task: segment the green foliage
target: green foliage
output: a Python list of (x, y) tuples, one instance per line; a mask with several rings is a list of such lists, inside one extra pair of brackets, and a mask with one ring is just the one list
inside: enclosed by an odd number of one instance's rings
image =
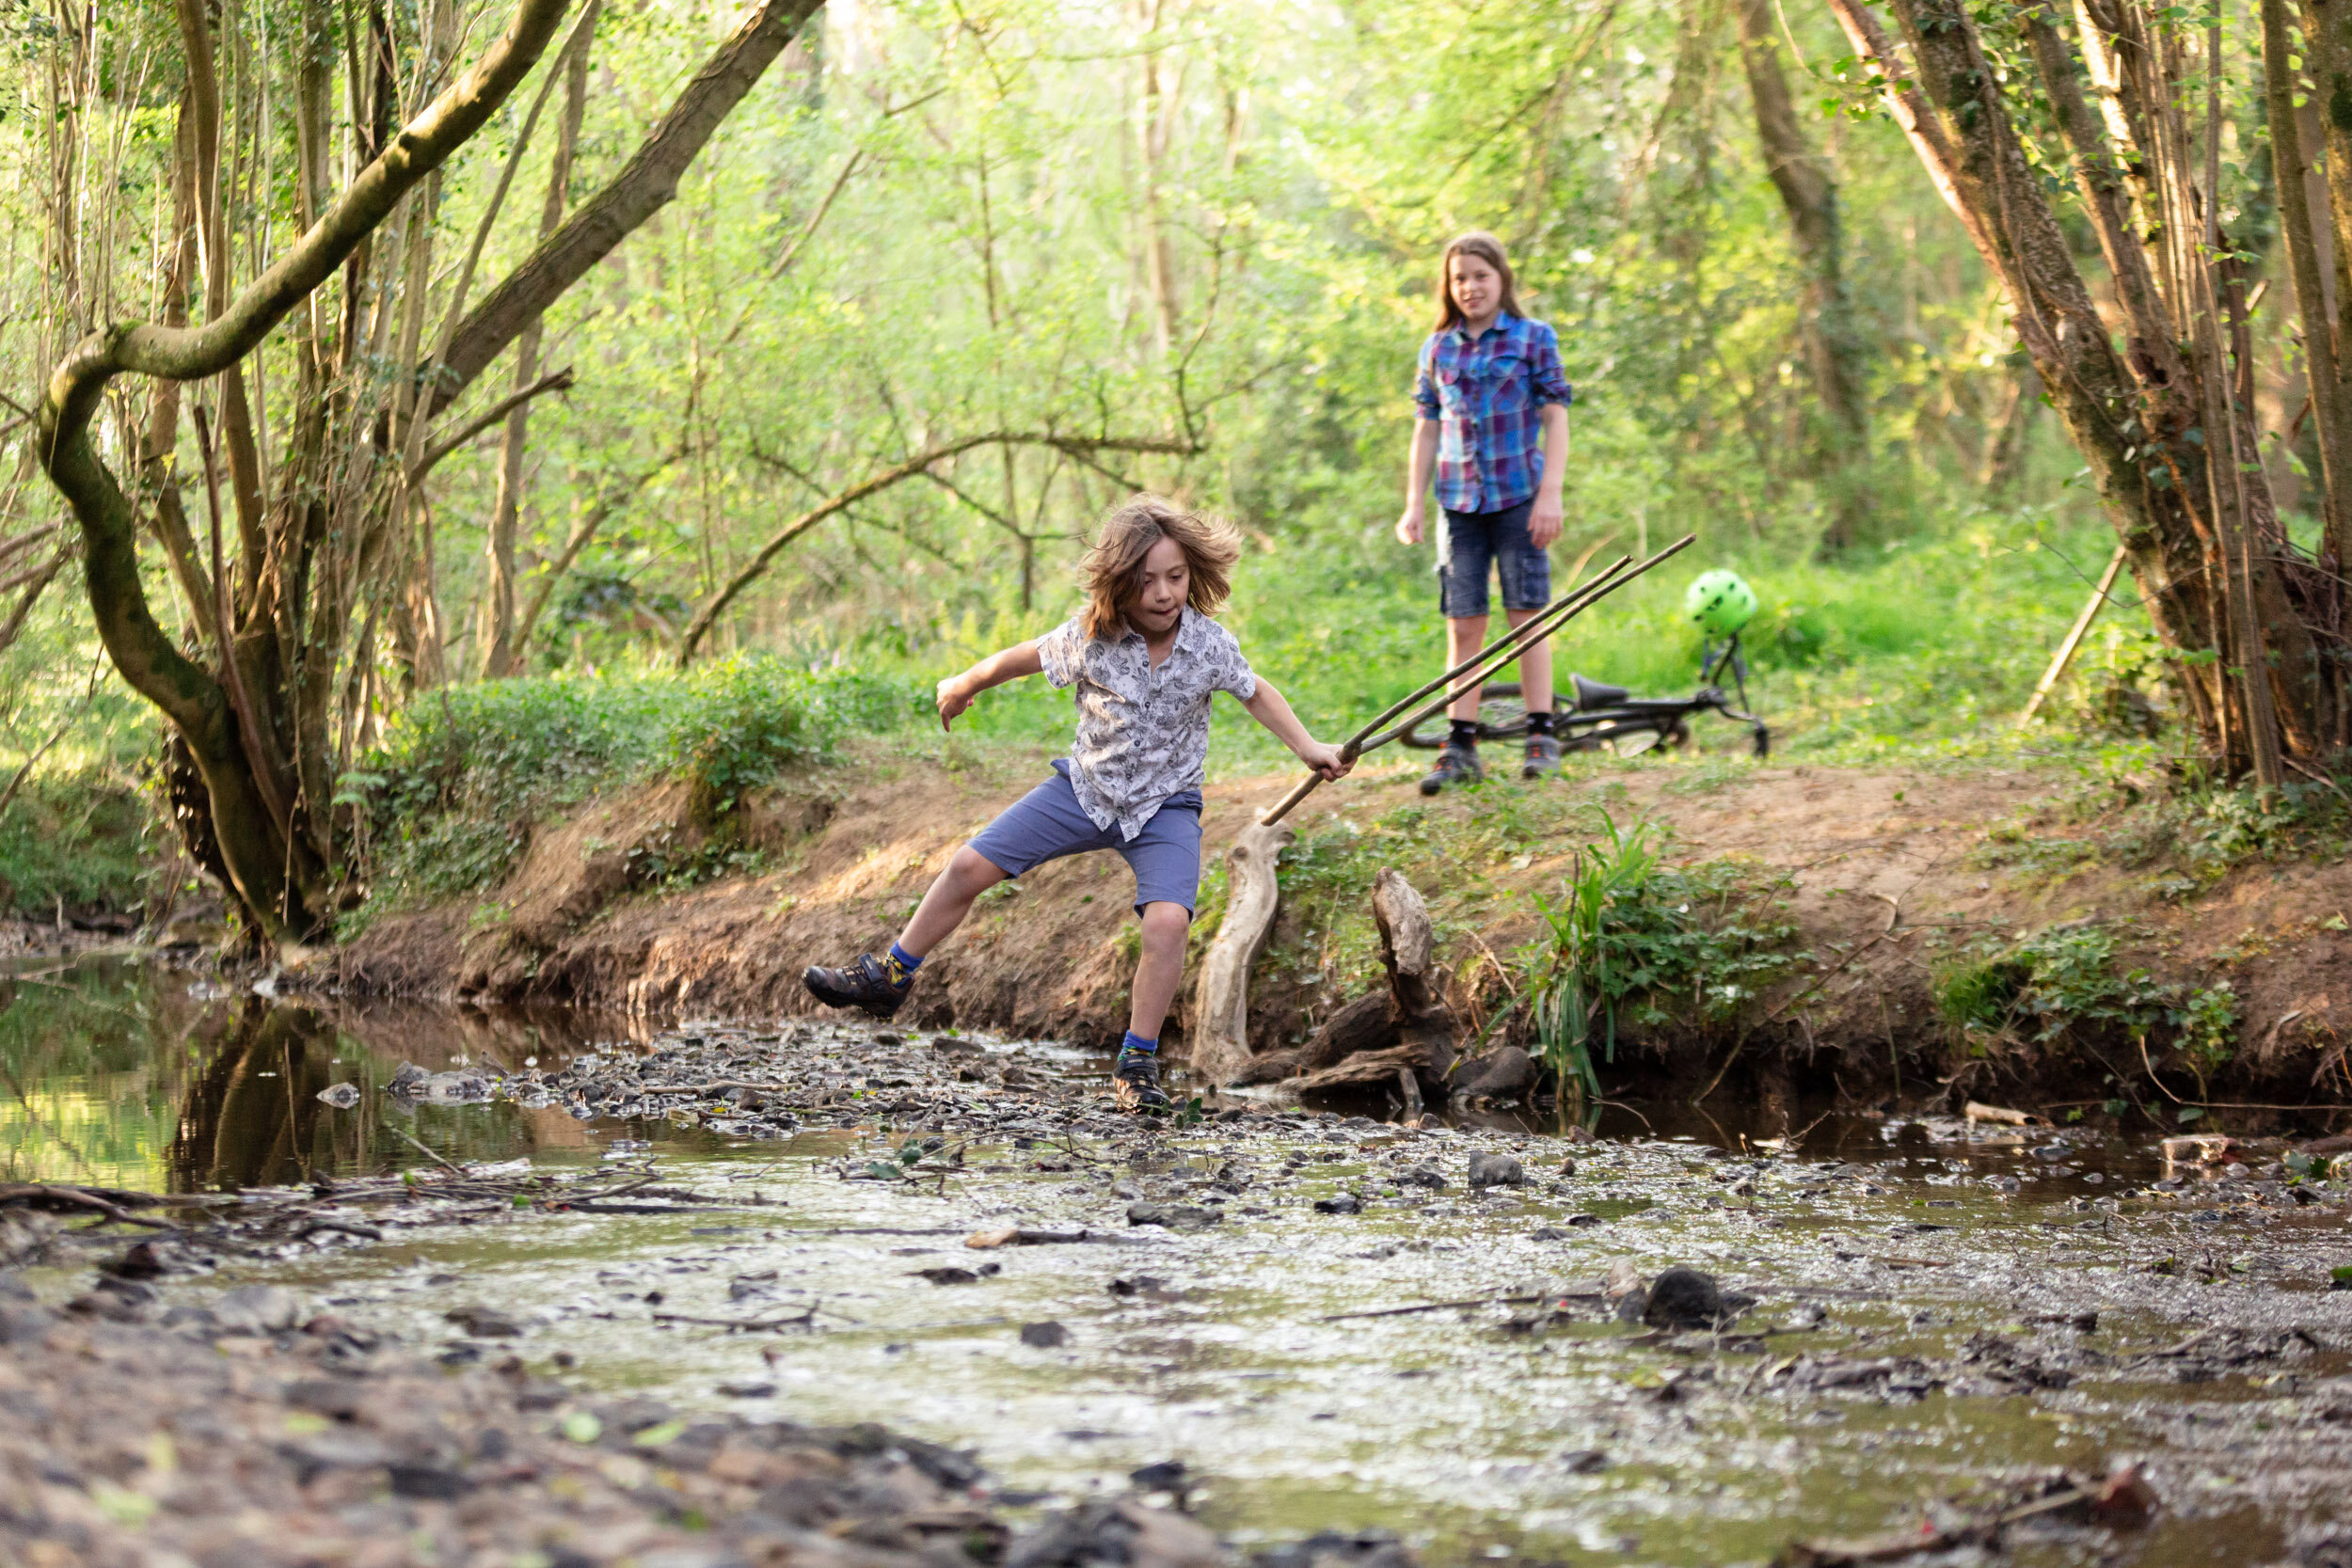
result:
[[(412, 705), (342, 784), (339, 798), (362, 812), (363, 873), (375, 905), (485, 888), (508, 871), (537, 817), (616, 786), (672, 778), (683, 782), (710, 818), (725, 815), (744, 792), (790, 764), (821, 758), (849, 731), (886, 729), (902, 723), (914, 712), (910, 689), (887, 678), (836, 672), (811, 673), (769, 657), (740, 657), (678, 673), (526, 679), (443, 689)], [(684, 861), (653, 868), (657, 878), (675, 878), (695, 868)]]
[(1579, 851), (1557, 903), (1534, 895), (1545, 932), (1519, 956), (1527, 976), (1537, 1054), (1559, 1077), (1565, 1101), (1578, 1110), (1602, 1094), (1594, 1056), (1614, 1061), (1620, 1006), (1634, 1004), (1636, 1021), (1648, 1024), (1667, 1022), (1669, 1001), (1687, 993), (1696, 1022), (1728, 1017), (1763, 984), (1786, 971), (1794, 924), (1763, 913), (1759, 907), (1786, 883), (1726, 861), (1678, 868), (1663, 862), (1654, 824), (1643, 820), (1623, 831), (1608, 812), (1599, 810), (1600, 836)]
[(2226, 979), (2205, 988), (2158, 980), (2146, 968), (2118, 964), (2119, 933), (2112, 926), (2087, 921), (2044, 928), (2012, 943), (1992, 941), (1976, 943), (1941, 967), (1931, 978), (1931, 990), (1944, 1020), (1981, 1044), (1996, 1037), (2047, 1043), (2082, 1031), (2142, 1037), (2166, 1029), (2201, 1069), (2218, 1066), (2233, 1054), (2238, 1013), (2233, 987)]
[(34, 775), (0, 816), (0, 909), (29, 918), (50, 920), (61, 905), (69, 911), (144, 911), (158, 907), (175, 865), (159, 839), (166, 831), (146, 794), (105, 776)]

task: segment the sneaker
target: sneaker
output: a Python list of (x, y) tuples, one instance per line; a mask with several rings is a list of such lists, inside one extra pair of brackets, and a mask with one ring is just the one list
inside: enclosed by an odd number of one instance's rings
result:
[(1161, 1085), (1156, 1053), (1121, 1050), (1114, 1070), (1114, 1094), (1121, 1110), (1138, 1110), (1148, 1114), (1159, 1114), (1170, 1109), (1171, 1102)]
[(1525, 780), (1538, 780), (1555, 771), (1561, 762), (1562, 747), (1556, 735), (1531, 734), (1527, 736), (1521, 776)]
[(1484, 770), (1475, 747), (1463, 745), (1449, 740), (1444, 746), (1433, 769), (1419, 782), (1420, 794), (1433, 797), (1449, 784), (1483, 782)]
[(819, 1001), (834, 1007), (859, 1007), (878, 1019), (891, 1019), (903, 1004), (911, 989), (912, 977), (904, 984), (895, 984), (884, 962), (869, 954), (861, 956), (854, 963), (841, 968), (809, 967), (803, 975), (804, 987)]

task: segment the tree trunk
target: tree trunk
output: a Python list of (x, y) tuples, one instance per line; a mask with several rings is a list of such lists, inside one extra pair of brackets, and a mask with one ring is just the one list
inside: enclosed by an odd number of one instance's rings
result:
[[(486, 547), (487, 574), (480, 666), (483, 678), (501, 679), (522, 672), (523, 653), (515, 641), (515, 563), (531, 405), (524, 401), (506, 415), (499, 451), (495, 502)], [(589, 60), (598, 0), (588, 0), (575, 46), (562, 58), (564, 97), (541, 217), (540, 237), (543, 242), (560, 228), (584, 113)], [(514, 385), (519, 394), (537, 379), (544, 316), (534, 316), (518, 338)]]
[[(183, 382), (213, 377), (235, 366), (334, 271), (411, 190), (478, 130), (539, 57), (563, 12), (563, 0), (519, 0), (505, 31), (361, 171), (339, 200), (270, 267), (198, 327), (124, 322), (86, 337), (55, 367), (40, 405), (36, 451), (82, 527), (85, 579), (99, 636), (126, 682), (159, 707), (182, 737), (207, 795), (211, 825), (232, 892), (256, 931), (269, 936), (308, 934), (327, 912), (326, 867), (308, 851), (310, 840), (273, 816), (258, 768), (268, 764), (248, 754), (222, 682), (183, 655), (149, 608), (137, 557), (138, 515), (98, 452), (89, 428), (110, 381), (133, 372)], [(324, 814), (327, 802), (313, 800), (308, 809)]]
[(1277, 867), (1279, 852), (1295, 835), (1288, 825), (1254, 825), (1243, 831), (1228, 853), (1229, 879), (1226, 911), (1216, 936), (1201, 963), (1187, 1068), (1196, 1083), (1221, 1086), (1234, 1081), (1250, 1061), (1248, 1029), (1248, 974), (1268, 937), (1279, 907)]
[(1823, 548), (1834, 553), (1857, 542), (1867, 523), (1872, 504), (1867, 477), (1869, 455), (1869, 417), (1865, 348), (1843, 268), (1843, 224), (1839, 191), (1826, 160), (1807, 142), (1794, 108), (1781, 62), (1772, 0), (1738, 0), (1741, 54), (1761, 150), (1789, 223), (1791, 243), (1806, 273), (1800, 307), (1800, 337), (1819, 404), (1814, 434), (1831, 519), (1822, 540)]
[[(2103, 322), (2049, 200), (2047, 179), (2026, 160), (2004, 84), (1986, 57), (1973, 14), (1951, 0), (1893, 0), (1910, 61), (1888, 41), (1864, 0), (1831, 0), (1857, 52), (1879, 71), (1889, 109), (2008, 294), (2017, 332), (2105, 500), (2159, 636), (2176, 654), (2173, 672), (2207, 750), (2233, 775), (2288, 751), (2315, 754), (2340, 722), (2343, 664), (2325, 578), (2297, 557), (2279, 527), (2265, 480), (2243, 456), (2258, 450), (2249, 412), (2235, 397), (2248, 347), (2233, 367), (2217, 331), (2202, 331), (2226, 291), (2217, 287), (2195, 164), (2175, 88), (2188, 73), (2178, 26), (2142, 14), (2137, 0), (2080, 0), (2081, 31), (2071, 45), (2049, 5), (2018, 13), (2037, 77), (2111, 275), (2120, 330)], [(2087, 68), (2101, 108), (2094, 113), (2084, 88)]]

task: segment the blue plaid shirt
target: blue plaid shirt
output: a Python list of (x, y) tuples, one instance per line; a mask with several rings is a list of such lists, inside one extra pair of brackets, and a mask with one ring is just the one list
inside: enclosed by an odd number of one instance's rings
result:
[(1541, 409), (1547, 404), (1571, 404), (1574, 393), (1564, 376), (1556, 333), (1549, 325), (1503, 313), (1474, 341), (1461, 325), (1429, 336), (1421, 350), (1414, 397), (1422, 417), (1441, 427), (1435, 491), (1440, 506), (1451, 512), (1489, 514), (1518, 505), (1534, 497), (1542, 474)]

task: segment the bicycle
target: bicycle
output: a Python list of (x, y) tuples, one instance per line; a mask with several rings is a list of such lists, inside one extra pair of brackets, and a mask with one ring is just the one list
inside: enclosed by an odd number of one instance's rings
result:
[[(1692, 716), (1711, 712), (1749, 727), (1755, 757), (1768, 757), (1771, 739), (1766, 722), (1746, 709), (1745, 667), (1736, 632), (1720, 644), (1705, 644), (1699, 689), (1690, 698), (1646, 699), (1632, 697), (1629, 689), (1569, 674), (1569, 691), (1554, 694), (1554, 733), (1565, 751), (1591, 752), (1608, 750), (1621, 756), (1635, 755), (1662, 744), (1675, 749), (1690, 742)], [(1527, 718), (1517, 701), (1522, 690), (1518, 682), (1500, 682), (1482, 685), (1478, 739), (1507, 741), (1526, 735)], [(1441, 713), (1426, 716), (1406, 726), (1398, 737), (1406, 747), (1434, 751), (1444, 743), (1450, 720)], [(1717, 681), (1727, 674), (1737, 689), (1738, 706)]]

